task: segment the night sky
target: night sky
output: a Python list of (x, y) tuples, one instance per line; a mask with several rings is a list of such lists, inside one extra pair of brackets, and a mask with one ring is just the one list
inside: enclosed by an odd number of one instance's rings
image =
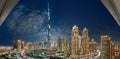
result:
[[(65, 37), (69, 39), (67, 40), (71, 40), (71, 31), (73, 26), (76, 25), (79, 27), (80, 35), (84, 27), (86, 27), (89, 31), (89, 35), (90, 39), (94, 39), (98, 42), (100, 42), (100, 36), (103, 35), (107, 35), (111, 36), (113, 41), (119, 41), (120, 37), (120, 28), (113, 18), (101, 2), (100, 0), (49, 0), (50, 7), (50, 11), (51, 21), (50, 20), (51, 26), (51, 41), (55, 41), (59, 35), (62, 39), (63, 38)], [(18, 40), (19, 39), (26, 41), (32, 41), (32, 42), (44, 40), (44, 42), (47, 38), (47, 16), (48, 0), (20, 0), (19, 2), (9, 15), (2, 25), (1, 24), (0, 31), (0, 47), (1, 45), (5, 46), (8, 45), (12, 45), (13, 40), (14, 38)]]

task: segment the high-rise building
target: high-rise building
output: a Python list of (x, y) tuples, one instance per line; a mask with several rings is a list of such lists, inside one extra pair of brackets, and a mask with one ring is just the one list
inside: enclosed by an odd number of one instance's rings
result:
[(119, 59), (120, 57), (120, 42), (118, 41), (116, 42), (115, 40), (113, 44), (114, 44), (114, 59)]
[(101, 53), (101, 59), (112, 59), (113, 55), (113, 45), (111, 39), (112, 38), (106, 35), (105, 36), (101, 36), (101, 51), (102, 55)]
[(68, 55), (71, 55), (71, 50), (72, 52), (71, 46), (71, 42), (68, 42)]
[(16, 49), (17, 47), (17, 41), (15, 37), (13, 40), (13, 49)]
[(114, 59), (119, 59), (120, 57), (120, 48), (114, 48)]
[(32, 50), (33, 48), (33, 43), (32, 42), (28, 42), (27, 41), (26, 46), (28, 50)]
[(68, 52), (67, 51), (68, 46), (67, 48), (68, 41), (67, 38), (64, 38), (64, 52)]
[(24, 49), (25, 45), (25, 42), (23, 41), (21, 41), (21, 49)]
[(67, 38), (64, 38), (64, 46), (68, 47), (67, 46), (67, 42), (68, 44)]
[(39, 44), (36, 40), (36, 42), (34, 42), (34, 48), (35, 50), (39, 48)]
[(42, 49), (46, 48), (45, 47), (45, 42), (42, 40), (41, 44), (42, 42)]
[(95, 53), (97, 50), (97, 43), (93, 38), (90, 42), (90, 46), (89, 50), (90, 48), (90, 53)]
[(49, 0), (48, 2), (48, 15), (47, 13), (48, 19), (48, 26), (47, 39), (48, 39), (47, 43), (47, 47), (50, 48), (51, 43), (50, 42), (50, 35), (51, 37), (50, 31), (51, 27), (50, 26), (50, 11), (49, 4)]
[(82, 38), (83, 37), (79, 36), (79, 46), (81, 49)]
[(85, 27), (82, 32), (82, 45), (81, 43), (82, 47), (82, 52), (85, 54), (89, 53), (89, 39), (90, 41), (87, 28)]
[(17, 49), (18, 51), (21, 50), (21, 40), (18, 40), (17, 43)]
[(79, 42), (80, 39), (79, 34), (79, 30), (77, 26), (75, 24), (72, 29), (72, 33), (71, 38), (72, 36), (72, 43), (71, 41), (72, 45), (72, 53), (75, 54), (79, 54), (79, 48), (80, 40)]
[(57, 46), (60, 51), (62, 50), (62, 38), (61, 40), (60, 35), (57, 40)]

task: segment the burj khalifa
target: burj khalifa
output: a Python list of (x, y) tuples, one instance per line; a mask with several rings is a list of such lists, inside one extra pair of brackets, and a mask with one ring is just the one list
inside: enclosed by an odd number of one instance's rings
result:
[(47, 13), (48, 19), (48, 26), (47, 30), (48, 28), (47, 37), (48, 41), (47, 39), (47, 44), (48, 48), (49, 48), (51, 44), (50, 41), (50, 35), (51, 37), (50, 31), (51, 27), (50, 26), (50, 11), (49, 4), (49, 0), (48, 1), (48, 15)]

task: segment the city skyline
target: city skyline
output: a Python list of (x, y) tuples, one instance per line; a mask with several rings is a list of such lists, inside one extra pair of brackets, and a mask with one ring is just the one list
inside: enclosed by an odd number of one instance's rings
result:
[[(71, 41), (67, 41), (69, 40), (65, 37), (64, 39), (61, 39), (60, 35), (57, 40), (58, 41), (50, 42), (46, 42), (42, 40), (43, 41), (37, 42), (39, 41), (33, 42), (26, 42), (22, 40), (18, 40), (14, 41), (13, 45), (14, 46), (10, 47), (5, 46), (7, 47), (1, 46), (0, 49), (0, 58), (11, 58), (20, 59), (18, 58), (25, 59), (29, 59), (34, 58), (32, 59), (36, 58), (39, 59), (43, 58), (50, 59), (56, 58), (56, 59), (60, 58), (65, 59), (74, 59), (72, 58), (78, 59), (82, 59), (80, 58), (85, 59), (119, 59), (120, 55), (120, 43), (118, 42), (114, 42), (110, 36), (106, 35), (102, 35), (100, 39), (102, 41), (99, 43), (95, 41), (97, 40), (91, 39), (89, 37), (89, 32), (87, 28), (85, 27), (82, 32), (82, 36), (80, 35), (79, 34), (79, 27), (76, 25), (75, 24), (72, 28), (71, 35), (72, 40)], [(48, 43), (52, 43), (49, 46), (48, 48)]]
[[(120, 33), (119, 18), (118, 16), (119, 14), (117, 9), (119, 8), (119, 0), (112, 1), (112, 0), (61, 0), (16, 0), (16, 1), (12, 0), (7, 1), (8, 0), (1, 0), (0, 6), (2, 4), (0, 16), (1, 25), (0, 28), (0, 59), (120, 59)], [(11, 6), (12, 1), (13, 1), (14, 5), (15, 6)], [(117, 8), (114, 7), (118, 6), (117, 7)], [(3, 4), (1, 3), (4, 2)], [(4, 16), (3, 18), (1, 17)], [(7, 17), (6, 19), (4, 18)]]
[[(62, 36), (62, 38), (66, 37), (70, 40), (72, 40), (71, 35), (71, 30), (74, 25), (77, 25), (79, 28), (79, 34), (81, 35), (82, 31), (84, 28), (85, 27), (88, 29), (89, 33), (90, 40), (91, 39), (95, 39), (95, 41), (100, 42), (100, 37), (103, 35), (107, 35), (111, 36), (113, 41), (119, 41), (120, 29), (120, 28), (117, 24), (113, 18), (110, 14), (102, 4), (100, 0), (96, 0), (85, 2), (88, 0), (82, 1), (75, 0), (74, 2), (70, 1), (65, 1), (63, 0), (59, 1), (55, 1), (51, 0), (50, 3), (50, 7), (51, 23), (50, 21), (51, 29), (51, 40), (57, 40), (58, 35), (59, 36)], [(32, 42), (36, 41), (47, 40), (47, 0), (41, 0), (37, 1), (31, 0), (30, 1), (20, 0), (20, 1), (16, 6), (14, 9), (7, 18), (0, 28), (0, 45), (12, 45), (13, 40), (14, 36), (16, 39), (20, 39), (26, 41), (32, 41)]]

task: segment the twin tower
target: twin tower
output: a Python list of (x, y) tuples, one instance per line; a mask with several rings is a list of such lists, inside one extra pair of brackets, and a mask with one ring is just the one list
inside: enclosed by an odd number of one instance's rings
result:
[(72, 36), (72, 43), (71, 41), (72, 45), (72, 54), (78, 54), (83, 53), (84, 54), (89, 53), (89, 43), (88, 45), (90, 38), (89, 40), (88, 31), (86, 27), (85, 27), (82, 32), (82, 38), (79, 34), (79, 30), (78, 26), (74, 25), (72, 29), (72, 33), (71, 38)]

